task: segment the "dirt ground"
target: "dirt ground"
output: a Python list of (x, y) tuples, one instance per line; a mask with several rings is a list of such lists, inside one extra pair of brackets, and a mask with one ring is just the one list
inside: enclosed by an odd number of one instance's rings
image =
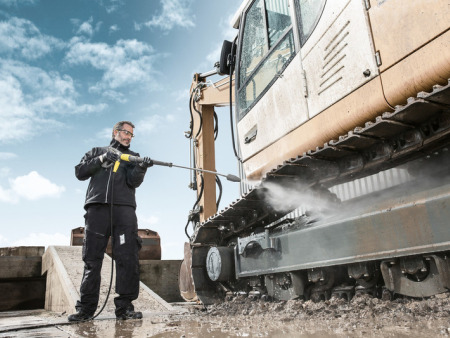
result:
[(284, 302), (275, 302), (253, 301), (246, 298), (237, 297), (231, 301), (209, 307), (204, 311), (195, 310), (202, 320), (231, 335), (235, 332), (245, 333), (251, 336), (295, 336), (302, 335), (306, 337), (325, 336), (377, 336), (408, 337), (415, 336), (419, 337), (448, 336), (450, 332), (450, 299), (448, 293), (425, 300), (415, 300), (399, 298), (392, 301), (386, 301), (366, 295), (355, 297), (349, 302), (345, 300), (334, 298), (328, 301), (316, 303), (309, 301), (296, 300)]
[(238, 297), (220, 304), (204, 307), (198, 305), (182, 306), (189, 311), (183, 313), (179, 312), (174, 314), (151, 312), (145, 312), (142, 320), (117, 321), (112, 317), (103, 317), (93, 321), (67, 325), (66, 315), (59, 315), (58, 323), (49, 327), (11, 332), (0, 332), (0, 337), (34, 337), (38, 336), (57, 337), (228, 337), (381, 337), (448, 337), (450, 333), (450, 299), (447, 293), (423, 300), (399, 299), (387, 301), (365, 295), (355, 297), (349, 302), (345, 300), (337, 299), (316, 303), (309, 301), (296, 300), (284, 302), (270, 302), (259, 300), (254, 301), (243, 297)]

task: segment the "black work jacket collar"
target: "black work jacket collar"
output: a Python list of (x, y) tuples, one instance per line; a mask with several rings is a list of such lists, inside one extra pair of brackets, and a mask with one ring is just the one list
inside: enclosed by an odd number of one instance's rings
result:
[(110, 143), (110, 146), (122, 152), (123, 152), (129, 149), (130, 146), (125, 146), (123, 145), (118, 141), (113, 138)]

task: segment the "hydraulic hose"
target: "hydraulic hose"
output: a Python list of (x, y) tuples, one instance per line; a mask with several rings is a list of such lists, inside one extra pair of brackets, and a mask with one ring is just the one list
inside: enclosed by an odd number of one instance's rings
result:
[(218, 199), (216, 203), (216, 209), (219, 210), (219, 207), (222, 195), (222, 184), (218, 176), (216, 176), (216, 182), (219, 188), (219, 194)]
[(216, 112), (214, 110), (214, 119), (215, 123), (214, 132), (214, 140), (216, 140), (218, 136), (219, 129), (218, 124), (218, 117)]
[(242, 159), (239, 156), (236, 149), (235, 139), (234, 132), (233, 113), (232, 106), (232, 76), (234, 69), (234, 59), (233, 55), (236, 38), (235, 38), (232, 44), (231, 49), (230, 59), (229, 64), (230, 62), (229, 83), (229, 90), (230, 106), (229, 104), (230, 110), (230, 116), (231, 132), (233, 149), (235, 156), (240, 163), (242, 163)]
[[(199, 202), (202, 197), (204, 188), (204, 180), (202, 175), (200, 175), (201, 179), (201, 188), (196, 201), (192, 208), (192, 213), (195, 209), (195, 208)], [(190, 221), (191, 221), (190, 217), (189, 217), (185, 227), (185, 233), (189, 240), (191, 238), (188, 233), (187, 230)]]
[(193, 96), (193, 92), (192, 92), (190, 97), (189, 104), (189, 110), (191, 119), (189, 127), (190, 127), (190, 129), (189, 134), (185, 134), (186, 138), (191, 138), (193, 134), (194, 121), (193, 117), (192, 108)]
[(196, 135), (195, 136), (196, 139), (199, 135), (202, 129), (202, 121), (203, 119), (202, 114), (195, 106), (195, 104), (192, 100), (192, 102), (194, 109), (198, 114), (200, 119), (200, 123), (198, 131)]

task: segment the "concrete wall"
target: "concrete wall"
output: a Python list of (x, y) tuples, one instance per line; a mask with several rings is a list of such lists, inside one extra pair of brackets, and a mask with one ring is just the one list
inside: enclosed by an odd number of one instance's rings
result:
[(140, 260), (140, 280), (158, 295), (167, 302), (180, 302), (185, 301), (181, 298), (178, 283), (178, 279), (181, 262), (181, 260)]
[(46, 278), (41, 276), (42, 255), (44, 254), (45, 247), (10, 247), (6, 248), (0, 248), (0, 311), (24, 310), (35, 309), (43, 309), (45, 300)]
[(54, 246), (50, 246), (42, 257), (42, 274), (46, 276), (47, 280), (47, 285), (45, 299), (45, 309), (50, 311), (74, 313), (76, 300), (79, 298), (76, 290)]

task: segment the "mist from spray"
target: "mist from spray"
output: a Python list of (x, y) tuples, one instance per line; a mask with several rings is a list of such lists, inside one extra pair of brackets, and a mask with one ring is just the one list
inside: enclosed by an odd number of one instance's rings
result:
[(450, 184), (450, 177), (447, 173), (450, 165), (450, 152), (447, 147), (443, 148), (430, 155), (415, 160), (383, 172), (332, 187), (329, 192), (323, 189), (321, 193), (312, 191), (306, 184), (299, 182), (284, 182), (280, 183), (243, 180), (242, 183), (252, 188), (257, 187), (260, 193), (260, 197), (273, 208), (275, 212), (287, 213), (299, 208), (301, 212), (311, 214), (316, 219), (334, 221), (350, 217), (357, 217), (367, 213), (388, 209), (400, 205), (413, 194), (439, 186)]
[(280, 183), (266, 182), (263, 184), (264, 192), (264, 200), (273, 207), (274, 211), (286, 213), (298, 208), (313, 213), (317, 216), (325, 217), (335, 213), (337, 205), (333, 201), (334, 195), (325, 191), (321, 194), (307, 189), (306, 185), (298, 182), (287, 184)]

